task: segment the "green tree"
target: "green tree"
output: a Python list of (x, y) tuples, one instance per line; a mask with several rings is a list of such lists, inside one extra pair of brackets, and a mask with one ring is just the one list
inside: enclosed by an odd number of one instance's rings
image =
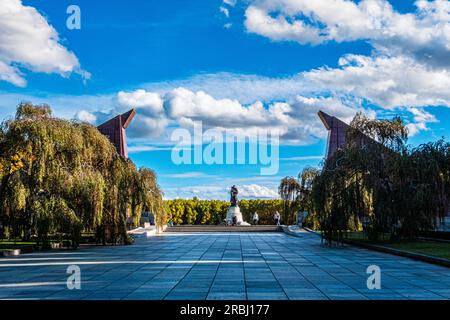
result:
[(48, 105), (36, 106), (29, 103), (23, 103), (18, 106), (15, 118), (4, 121), (0, 126), (0, 235), (28, 239), (35, 237), (45, 247), (51, 239), (68, 239), (75, 248), (79, 243), (82, 232), (94, 233), (99, 241), (106, 243), (130, 243), (126, 227), (127, 218), (136, 223), (144, 207), (151, 207), (157, 217), (163, 217), (162, 202), (162, 195), (156, 184), (156, 178), (151, 171), (144, 169), (138, 171), (132, 162), (119, 156), (111, 142), (94, 127), (85, 123), (80, 123), (54, 118)]
[(280, 196), (284, 203), (283, 210), (283, 224), (292, 224), (294, 220), (294, 214), (298, 209), (299, 203), (300, 189), (300, 185), (298, 181), (294, 178), (290, 177), (286, 177), (281, 180), (278, 190)]
[(311, 195), (314, 213), (327, 241), (341, 237), (343, 230), (363, 230), (371, 240), (376, 241), (380, 235), (387, 235), (392, 239), (401, 237), (414, 238), (422, 231), (432, 229), (448, 210), (450, 190), (449, 162), (450, 146), (442, 140), (435, 143), (430, 143), (411, 149), (406, 146), (407, 130), (401, 119), (395, 116), (392, 120), (372, 120), (359, 113), (352, 122), (347, 137), (348, 143), (327, 160), (321, 173), (313, 181)]

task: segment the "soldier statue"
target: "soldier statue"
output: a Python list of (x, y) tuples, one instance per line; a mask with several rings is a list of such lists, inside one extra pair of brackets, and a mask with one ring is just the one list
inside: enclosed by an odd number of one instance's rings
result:
[(231, 188), (230, 193), (231, 197), (230, 200), (231, 206), (237, 206), (238, 202), (237, 196), (238, 194), (238, 190), (236, 186), (234, 184)]

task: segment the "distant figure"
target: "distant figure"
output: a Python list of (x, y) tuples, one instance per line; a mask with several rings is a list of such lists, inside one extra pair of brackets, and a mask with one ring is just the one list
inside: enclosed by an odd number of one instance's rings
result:
[(296, 221), (299, 228), (303, 227), (302, 226), (305, 215), (303, 211), (302, 210), (298, 210), (297, 215), (297, 221)]
[(274, 221), (277, 226), (281, 225), (280, 224), (280, 218), (281, 218), (279, 213), (277, 210), (274, 215)]
[(237, 206), (238, 204), (238, 200), (237, 196), (238, 194), (238, 190), (236, 186), (234, 184), (231, 188), (230, 193), (230, 200), (231, 206)]
[(255, 211), (252, 218), (254, 226), (255, 225), (257, 225), (259, 221), (259, 216), (257, 212)]
[(237, 222), (237, 220), (236, 216), (233, 216), (232, 221), (232, 225), (235, 226), (236, 226)]

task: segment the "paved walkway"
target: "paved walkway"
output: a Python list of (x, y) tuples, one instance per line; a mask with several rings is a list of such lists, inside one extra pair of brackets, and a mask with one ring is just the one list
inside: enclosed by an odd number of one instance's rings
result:
[[(321, 245), (319, 236), (304, 232), (300, 238), (278, 233), (167, 234), (147, 239), (141, 239), (131, 246), (89, 248), (77, 251), (51, 252), (24, 255), (14, 258), (0, 258), (0, 299), (450, 299), (450, 269), (407, 259), (348, 246), (332, 248)], [(74, 263), (81, 268), (81, 290), (68, 290), (66, 286), (66, 268)], [(374, 264), (381, 267), (381, 290), (368, 290), (366, 268)]]

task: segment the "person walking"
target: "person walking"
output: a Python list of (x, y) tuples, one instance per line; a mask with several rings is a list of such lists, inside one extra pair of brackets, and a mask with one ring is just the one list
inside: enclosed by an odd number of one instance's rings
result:
[(274, 221), (277, 226), (281, 225), (280, 224), (280, 218), (281, 218), (279, 213), (277, 210), (274, 215)]
[(296, 221), (297, 226), (300, 228), (302, 227), (304, 216), (304, 212), (302, 210), (298, 210), (297, 212)]
[(257, 212), (258, 211), (255, 211), (252, 218), (254, 226), (255, 225), (257, 225), (259, 221), (259, 216)]

